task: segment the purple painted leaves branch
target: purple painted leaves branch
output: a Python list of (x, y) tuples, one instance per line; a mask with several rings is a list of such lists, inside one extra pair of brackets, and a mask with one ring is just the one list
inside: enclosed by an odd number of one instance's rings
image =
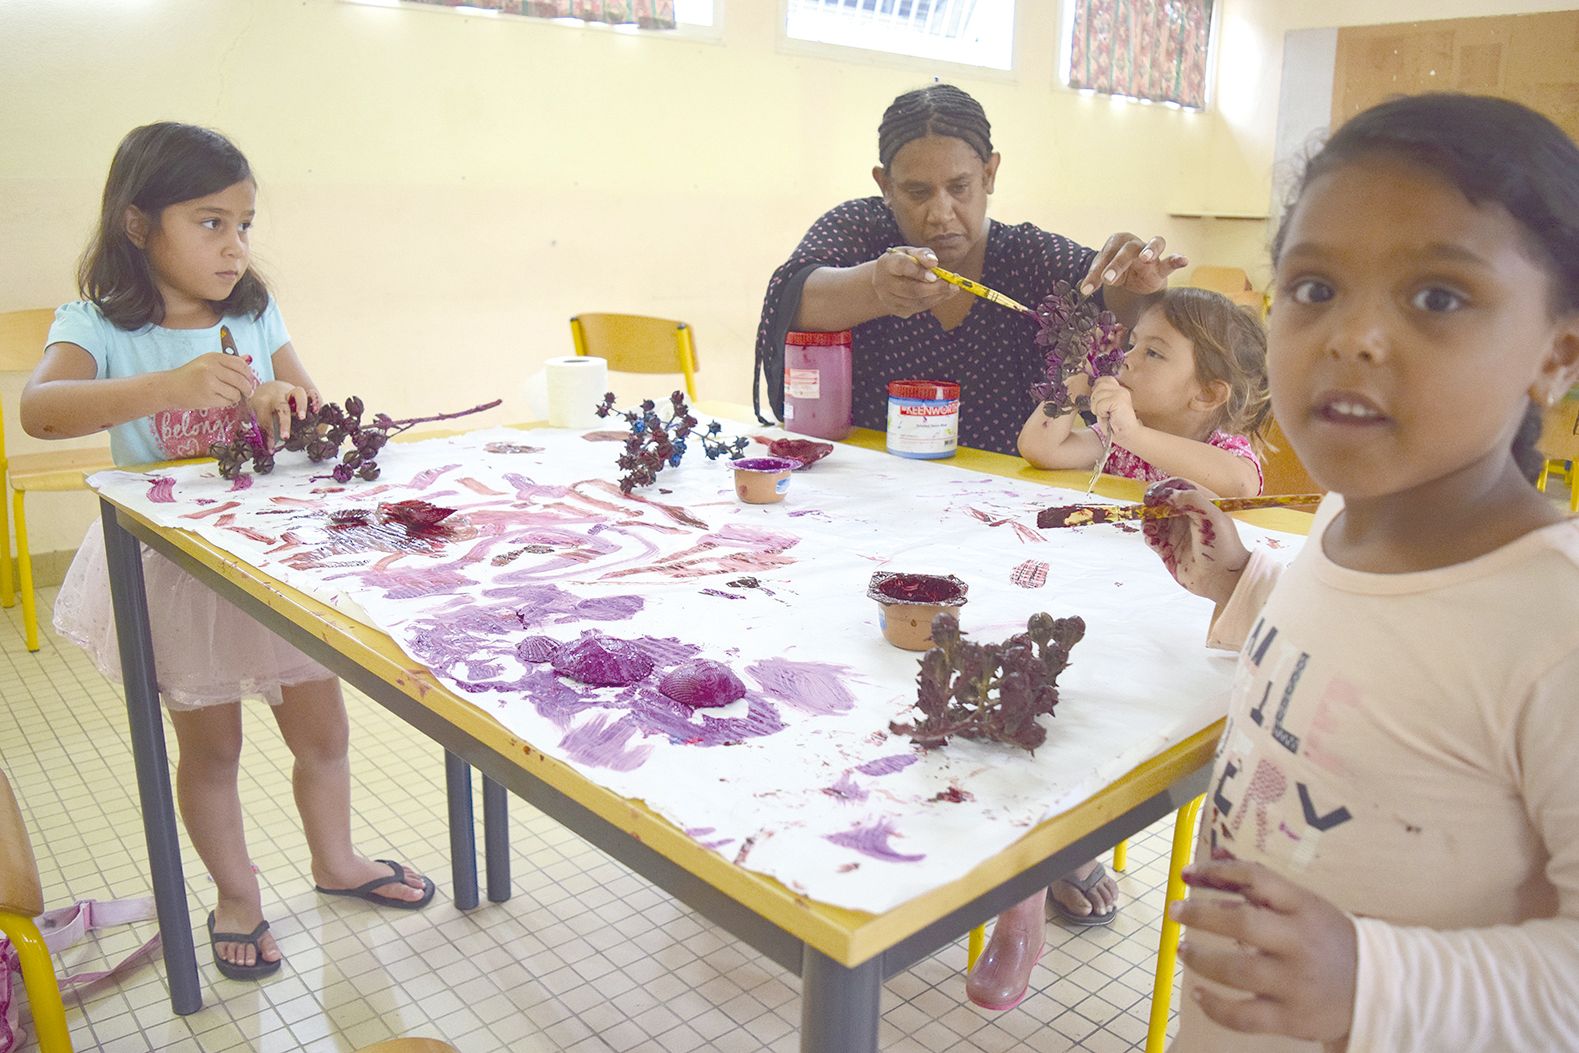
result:
[[(330, 474), (339, 483), (349, 483), (354, 476), (370, 481), (379, 477), (378, 454), (390, 438), (417, 424), (456, 419), (495, 408), (503, 402), (499, 399), (461, 411), (397, 420), (383, 413), (377, 414), (371, 424), (363, 424), (364, 403), (358, 396), (348, 396), (342, 405), (330, 402), (308, 407), (304, 417), (293, 418), (291, 435), (277, 447), (255, 422), (238, 424), (230, 442), (211, 443), (209, 453), (216, 459), (222, 478), (236, 480), (250, 463), (255, 474), (272, 473), (278, 451), (305, 452), (314, 464), (339, 457)], [(352, 448), (341, 454), (341, 447), (349, 440)]]
[[(732, 460), (739, 459), (748, 445), (745, 437), (728, 440), (719, 438), (723, 426), (715, 420), (704, 430), (697, 430), (698, 421), (691, 413), (682, 392), (675, 390), (669, 398), (670, 416), (666, 421), (658, 415), (656, 402), (649, 399), (642, 402), (638, 410), (622, 411), (631, 432), (616, 463), (624, 473), (618, 482), (622, 493), (629, 494), (637, 487), (652, 485), (663, 468), (679, 465), (695, 435), (709, 461), (725, 455)], [(601, 419), (615, 413), (615, 393), (607, 392), (595, 411)]]
[(1092, 379), (1117, 374), (1123, 362), (1126, 330), (1111, 312), (1100, 309), (1094, 299), (1081, 297), (1075, 288), (1065, 281), (1058, 281), (1050, 295), (1033, 312), (1039, 328), (1035, 338), (1037, 345), (1045, 350), (1045, 380), (1031, 386), (1030, 393), (1040, 403), (1046, 415), (1056, 418), (1074, 410), (1077, 406), (1067, 387), (1068, 380), (1083, 373)]
[(1057, 677), (1068, 666), (1070, 650), (1085, 634), (1085, 623), (1078, 617), (1055, 619), (1043, 612), (1029, 618), (1026, 630), (996, 644), (979, 644), (966, 640), (953, 613), (943, 612), (934, 619), (930, 635), (936, 645), (921, 658), (916, 705), (922, 717), (912, 723), (892, 722), (890, 731), (906, 735), (923, 748), (943, 747), (954, 736), (1010, 743), (1033, 752), (1046, 740), (1046, 729), (1035, 719), (1044, 713), (1051, 716), (1058, 701)]

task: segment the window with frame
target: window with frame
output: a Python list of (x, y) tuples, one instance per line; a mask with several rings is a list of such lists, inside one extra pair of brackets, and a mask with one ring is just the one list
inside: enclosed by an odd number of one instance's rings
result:
[(712, 27), (717, 23), (716, 0), (346, 0), (372, 6), (438, 8), (462, 14), (483, 14), (545, 19), (569, 24), (604, 25), (615, 28), (683, 29)]
[(1138, 100), (1204, 110), (1207, 100), (1208, 67), (1214, 10), (1213, 0), (1070, 0), (1070, 25), (1066, 82), (1071, 88)]
[(788, 39), (833, 45), (1002, 70), (1013, 68), (1014, 0), (787, 0), (785, 30)]

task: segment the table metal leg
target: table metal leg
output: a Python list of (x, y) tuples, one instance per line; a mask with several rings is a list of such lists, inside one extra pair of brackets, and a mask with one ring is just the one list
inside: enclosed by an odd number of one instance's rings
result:
[(882, 982), (882, 955), (877, 956), (852, 969), (843, 966), (808, 945), (804, 949), (802, 975), (801, 1053), (877, 1053)]
[(445, 755), (453, 892), (455, 906), (461, 910), (471, 910), (479, 905), (479, 897), (476, 862), (476, 851), (470, 766), (454, 753), (446, 751)]
[(488, 900), (498, 903), (507, 901), (511, 895), (508, 816), (508, 792), (503, 785), (483, 774), (482, 783), (484, 826), (484, 851)]
[(191, 1014), (203, 1007), (180, 853), (151, 640), (140, 543), (119, 525), (113, 505), (100, 501), (113, 611), (116, 623), (133, 753), (158, 920), (173, 1009), (178, 1014)]

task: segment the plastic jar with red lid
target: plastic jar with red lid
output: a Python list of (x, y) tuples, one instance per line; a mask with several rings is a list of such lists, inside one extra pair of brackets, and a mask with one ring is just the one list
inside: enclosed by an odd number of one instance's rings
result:
[(955, 382), (922, 379), (891, 381), (888, 385), (888, 410), (886, 440), (888, 452), (903, 457), (919, 459), (939, 459), (954, 456), (957, 446), (959, 415), (959, 385)]

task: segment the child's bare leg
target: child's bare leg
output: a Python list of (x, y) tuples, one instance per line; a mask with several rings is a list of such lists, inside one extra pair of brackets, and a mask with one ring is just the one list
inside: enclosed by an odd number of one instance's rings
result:
[[(350, 781), (348, 755), (348, 720), (338, 680), (331, 679), (282, 688), (282, 703), (273, 708), (280, 729), (294, 757), (293, 789), (311, 854), (311, 866), (314, 883), (329, 889), (351, 889), (371, 880), (390, 876), (389, 867), (356, 853), (350, 834)], [(394, 900), (417, 901), (425, 893), (421, 875), (406, 866), (403, 884), (393, 883), (379, 888), (375, 894)]]
[[(179, 745), (176, 788), (183, 821), (194, 846), (217, 887), (215, 931), (249, 934), (263, 920), (259, 887), (246, 846), (237, 780), (242, 742), (240, 705), (233, 703), (183, 711), (169, 710)], [(250, 944), (221, 943), (216, 950), (223, 960), (243, 967), (257, 964), (258, 954)], [(260, 940), (263, 961), (276, 961), (282, 956), (271, 934), (265, 933)]]
[(1054, 883), (1050, 890), (1055, 899), (1072, 914), (1081, 917), (1106, 914), (1116, 907), (1118, 888), (1111, 875), (1106, 875), (1086, 893), (1070, 882), (1085, 880), (1100, 863), (1096, 859), (1082, 865)]
[(967, 994), (973, 1002), (987, 1009), (1005, 1010), (1016, 1006), (1027, 993), (1030, 974), (1040, 956), (1044, 940), (1044, 909), (1046, 890), (1041, 889), (1030, 897), (1001, 914), (995, 923), (989, 942), (967, 980)]

